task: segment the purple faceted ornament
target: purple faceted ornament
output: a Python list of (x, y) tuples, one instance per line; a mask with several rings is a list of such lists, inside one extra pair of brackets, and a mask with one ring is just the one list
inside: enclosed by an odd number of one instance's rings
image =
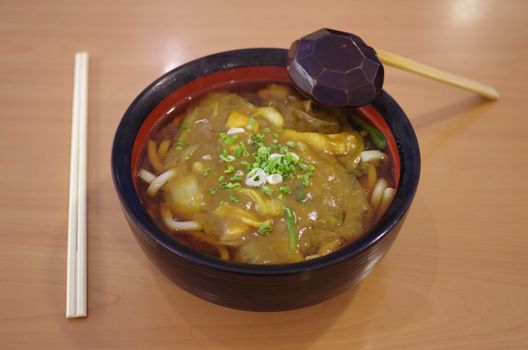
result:
[(367, 46), (361, 38), (352, 34), (330, 29), (321, 29), (294, 42), (288, 51), (288, 64), (287, 68), (291, 79), (299, 90), (319, 103), (331, 107), (339, 108), (348, 107), (358, 107), (369, 103), (381, 92), (384, 78), (384, 69), (375, 52), (371, 47)]

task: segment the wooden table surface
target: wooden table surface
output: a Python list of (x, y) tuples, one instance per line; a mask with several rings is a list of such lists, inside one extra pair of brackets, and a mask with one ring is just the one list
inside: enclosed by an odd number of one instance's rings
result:
[[(460, 0), (432, 1), (201, 1), (18, 1), (1, 1), (0, 5), (0, 348), (64, 349), (68, 348), (285, 349), (528, 349), (528, 117), (525, 105), (528, 73), (528, 2)], [(197, 299), (170, 283), (141, 252), (122, 215), (110, 176), (110, 150), (114, 131), (127, 106), (145, 86), (166, 71), (192, 59), (215, 52), (244, 47), (288, 47), (292, 40), (322, 27), (331, 27), (360, 34), (369, 44), (495, 86), (503, 96), (496, 102), (485, 101), (470, 93), (387, 67), (384, 88), (396, 98), (410, 117), (420, 141), (423, 162), (421, 184), (406, 222), (390, 253), (361, 285), (327, 302), (306, 309), (277, 313), (260, 313), (232, 310)], [(89, 112), (89, 229), (88, 318), (69, 320), (65, 318), (66, 249), (71, 103), (74, 51), (85, 50), (91, 53)]]

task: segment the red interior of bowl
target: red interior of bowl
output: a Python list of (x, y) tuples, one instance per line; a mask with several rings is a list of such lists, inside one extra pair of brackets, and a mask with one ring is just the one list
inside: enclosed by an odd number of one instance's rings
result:
[[(256, 83), (279, 83), (292, 84), (285, 67), (271, 66), (256, 66), (254, 67), (244, 67), (221, 71), (200, 77), (177, 89), (161, 101), (149, 114), (141, 126), (135, 139), (132, 153), (131, 166), (132, 174), (137, 174), (140, 157), (140, 152), (150, 134), (165, 117), (169, 109), (183, 110), (192, 100), (198, 99), (210, 91), (235, 86), (241, 82)], [(395, 185), (397, 190), (400, 176), (400, 159), (396, 142), (386, 122), (376, 109), (371, 104), (356, 109), (356, 112), (372, 124), (385, 135), (387, 142), (387, 151), (391, 159), (391, 170)], [(137, 177), (133, 176), (135, 188), (138, 190)]]

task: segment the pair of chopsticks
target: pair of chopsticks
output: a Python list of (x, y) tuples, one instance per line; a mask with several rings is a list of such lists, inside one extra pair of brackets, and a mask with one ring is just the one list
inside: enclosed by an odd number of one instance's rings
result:
[(88, 52), (77, 52), (75, 56), (71, 140), (70, 171), (69, 196), (68, 227), (67, 278), (66, 318), (84, 317), (87, 315), (87, 184), (87, 115), (88, 93)]

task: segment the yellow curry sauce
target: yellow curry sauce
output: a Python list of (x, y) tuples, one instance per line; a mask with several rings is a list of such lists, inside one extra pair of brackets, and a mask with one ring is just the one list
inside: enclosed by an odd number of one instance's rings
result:
[[(387, 207), (390, 195), (383, 201), (383, 194), (388, 188), (386, 174), (387, 156), (380, 151), (371, 159), (364, 152), (369, 145), (365, 132), (354, 130), (344, 114), (312, 105), (285, 86), (272, 84), (258, 91), (256, 95), (226, 92), (212, 92), (187, 109), (183, 119), (177, 118), (159, 131), (147, 144), (141, 177), (146, 182), (142, 190), (142, 198), (153, 217), (162, 221), (159, 225), (193, 248), (229, 261), (260, 264), (277, 264), (297, 262), (327, 254), (357, 239)], [(373, 200), (372, 193), (381, 190), (375, 186), (384, 181), (380, 197)]]

